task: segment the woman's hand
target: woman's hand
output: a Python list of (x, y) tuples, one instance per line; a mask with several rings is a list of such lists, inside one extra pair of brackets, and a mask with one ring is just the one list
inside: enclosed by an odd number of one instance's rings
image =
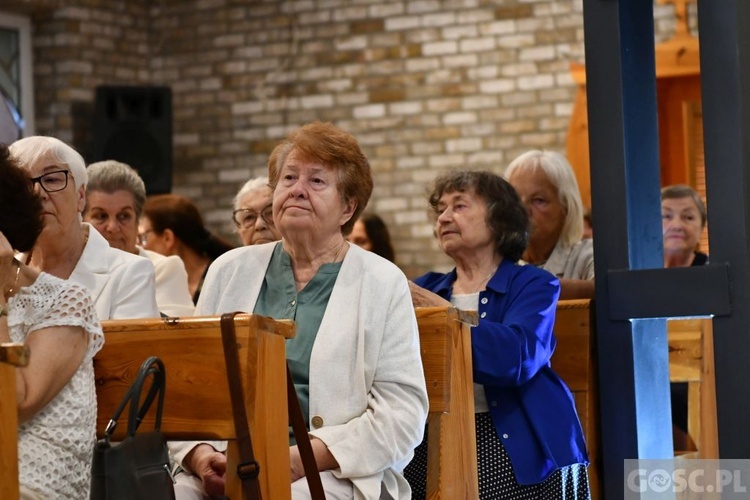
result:
[(205, 492), (211, 498), (224, 496), (225, 486), (226, 457), (225, 454), (217, 451), (211, 446), (207, 444), (201, 444), (197, 446), (185, 457), (184, 462), (192, 473), (200, 478)]
[(290, 446), (290, 466), (291, 483), (292, 483), (305, 476), (305, 473), (301, 457), (298, 446)]
[(409, 286), (412, 297), (413, 304), (415, 307), (446, 306), (452, 306), (452, 304), (438, 295), (419, 286), (409, 280)]
[[(310, 436), (310, 444), (312, 448), (317, 468), (320, 471), (330, 470), (339, 468), (339, 464), (326, 445), (321, 439)], [(291, 483), (306, 475), (298, 446), (290, 446)]]

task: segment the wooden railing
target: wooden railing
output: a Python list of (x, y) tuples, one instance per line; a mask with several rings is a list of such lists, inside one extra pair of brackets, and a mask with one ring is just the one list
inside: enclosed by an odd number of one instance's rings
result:
[[(98, 406), (98, 431), (100, 435), (142, 361), (149, 355), (161, 356), (167, 367), (167, 396), (161, 430), (172, 440), (215, 439), (230, 440), (228, 471), (237, 460), (234, 433), (218, 317), (198, 317), (173, 320), (116, 320), (103, 322), (107, 343), (95, 359)], [(449, 308), (416, 308), (422, 355), (430, 405), (429, 423), (427, 499), (478, 499), (476, 452), (474, 421), (470, 325), (477, 322), (476, 314)], [(241, 314), (235, 320), (240, 351), (246, 403), (257, 457), (265, 466), (260, 478), (265, 498), (290, 498), (287, 413), (285, 393), (285, 339), (294, 335), (294, 323)], [(593, 499), (598, 498), (600, 470), (596, 337), (594, 333), (590, 301), (560, 301), (554, 328), (558, 344), (552, 359), (553, 369), (563, 378), (573, 394), (592, 462), (589, 471)], [(718, 449), (711, 321), (707, 319), (669, 321), (670, 379), (689, 383), (688, 431), (697, 448), (684, 457), (718, 458)], [(15, 405), (0, 405), (0, 498), (18, 498), (17, 421)], [(15, 368), (0, 361), (0, 394), (15, 394)], [(226, 493), (239, 499), (241, 492), (239, 481), (229, 473)], [(0, 354), (24, 352), (22, 347), (3, 345)], [(147, 428), (153, 423), (149, 415), (143, 425)], [(116, 440), (127, 426), (121, 425)], [(274, 475), (268, 471), (286, 471)], [(22, 364), (25, 357), (16, 358)]]
[(16, 367), (28, 365), (29, 357), (29, 351), (27, 347), (21, 344), (0, 344), (0, 393), (4, 401), (0, 405), (0, 467), (0, 499), (18, 499), (19, 495), (18, 443), (18, 425), (16, 395)]

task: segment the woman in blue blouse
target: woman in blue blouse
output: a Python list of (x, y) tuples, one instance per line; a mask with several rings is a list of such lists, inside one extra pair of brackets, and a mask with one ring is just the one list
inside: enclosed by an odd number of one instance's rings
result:
[[(455, 261), (456, 267), (447, 274), (431, 272), (417, 279), (411, 286), (414, 303), (418, 306), (452, 305), (478, 311), (480, 324), (472, 329), (472, 348), (480, 499), (577, 499), (590, 497), (586, 467), (588, 461), (582, 432), (571, 393), (549, 365), (556, 343), (552, 330), (560, 287), (556, 277), (538, 267), (517, 265), (528, 241), (528, 215), (511, 185), (491, 172), (451, 172), (438, 178), (428, 201), (436, 216), (435, 233), (442, 250)], [(414, 498), (424, 498), (426, 438), (405, 473), (414, 488)]]

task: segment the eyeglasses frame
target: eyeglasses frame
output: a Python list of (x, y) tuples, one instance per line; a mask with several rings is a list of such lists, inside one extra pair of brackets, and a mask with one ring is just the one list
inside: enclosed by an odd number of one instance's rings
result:
[[(62, 169), (58, 170), (47, 172), (39, 176), (29, 179), (33, 188), (33, 185), (38, 183), (43, 190), (47, 193), (53, 193), (61, 191), (67, 188), (69, 180), (70, 171)], [(46, 188), (42, 182), (43, 177), (50, 175), (60, 173), (65, 173), (65, 183), (62, 188), (50, 191)]]
[(259, 212), (255, 212), (254, 210), (247, 208), (243, 208), (237, 209), (232, 212), (232, 219), (237, 228), (241, 228), (242, 226), (241, 222), (236, 219), (236, 214), (242, 212), (247, 213), (251, 212), (256, 214), (256, 216), (260, 218), (268, 225), (272, 227), (276, 227), (272, 217), (270, 221), (262, 214), (270, 208), (272, 208), (272, 204), (268, 204)]

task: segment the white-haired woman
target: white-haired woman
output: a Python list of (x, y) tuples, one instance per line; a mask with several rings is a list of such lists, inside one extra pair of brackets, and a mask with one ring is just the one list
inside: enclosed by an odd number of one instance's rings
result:
[(245, 183), (234, 198), (232, 217), (243, 246), (248, 246), (281, 240), (281, 236), (274, 223), (272, 205), (273, 192), (271, 188), (267, 177), (258, 177), (249, 180)]
[(30, 252), (21, 256), (25, 262), (40, 271), (81, 284), (88, 289), (94, 300), (99, 319), (120, 319), (159, 316), (155, 299), (154, 267), (147, 259), (112, 248), (104, 237), (81, 219), (85, 207), (87, 176), (84, 159), (72, 147), (54, 137), (32, 136), (17, 141), (9, 147), (11, 154), (27, 172), (43, 202), (44, 229)]
[(561, 290), (560, 299), (594, 298), (594, 266), (593, 243), (591, 239), (583, 239), (583, 206), (577, 181), (569, 162), (562, 154), (550, 151), (533, 150), (522, 154), (512, 161), (505, 171), (505, 177), (514, 187), (529, 212), (531, 231), (529, 244), (522, 257), (525, 262), (542, 268), (560, 278)]
[(177, 255), (165, 256), (138, 246), (139, 241), (138, 224), (146, 198), (146, 190), (144, 182), (135, 170), (127, 164), (113, 160), (107, 160), (90, 164), (87, 169), (88, 179), (84, 220), (92, 225), (109, 242), (110, 246), (137, 255), (148, 258), (154, 266), (156, 283), (156, 300), (160, 313), (167, 316), (193, 316), (194, 306), (188, 287), (188, 277), (183, 261)]

